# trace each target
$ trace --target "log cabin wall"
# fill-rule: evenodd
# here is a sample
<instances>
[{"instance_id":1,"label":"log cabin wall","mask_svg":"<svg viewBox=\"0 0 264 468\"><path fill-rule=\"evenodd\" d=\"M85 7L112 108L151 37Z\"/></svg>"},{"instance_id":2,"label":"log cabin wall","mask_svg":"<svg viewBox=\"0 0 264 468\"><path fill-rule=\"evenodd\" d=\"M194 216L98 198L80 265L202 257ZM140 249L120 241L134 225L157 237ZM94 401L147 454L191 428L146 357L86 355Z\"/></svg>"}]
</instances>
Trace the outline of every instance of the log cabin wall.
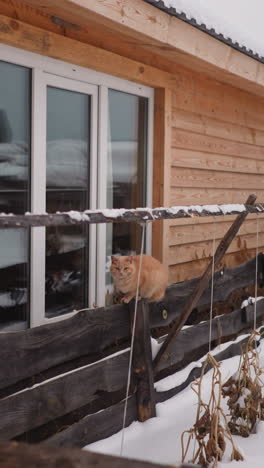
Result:
<instances>
[{"instance_id":1,"label":"log cabin wall","mask_svg":"<svg viewBox=\"0 0 264 468\"><path fill-rule=\"evenodd\" d=\"M88 1L84 4L78 0L57 2L46 0L40 4L38 0L0 0L0 41L6 44L117 76L155 88L153 206L162 206L188 204L243 203L251 192L257 193L259 203L264 201L264 108L263 65L249 58L177 19L173 18L140 0L108 1ZM177 282L200 275L210 258L214 233L217 244L226 231L234 217L224 218L179 220L153 223L153 254L169 265L171 282ZM225 257L224 263L228 266L235 266L255 254L256 236L256 217L250 216L244 224ZM264 247L263 220L260 224L259 248ZM166 41L166 47L159 46Z\"/></svg>"}]
</instances>

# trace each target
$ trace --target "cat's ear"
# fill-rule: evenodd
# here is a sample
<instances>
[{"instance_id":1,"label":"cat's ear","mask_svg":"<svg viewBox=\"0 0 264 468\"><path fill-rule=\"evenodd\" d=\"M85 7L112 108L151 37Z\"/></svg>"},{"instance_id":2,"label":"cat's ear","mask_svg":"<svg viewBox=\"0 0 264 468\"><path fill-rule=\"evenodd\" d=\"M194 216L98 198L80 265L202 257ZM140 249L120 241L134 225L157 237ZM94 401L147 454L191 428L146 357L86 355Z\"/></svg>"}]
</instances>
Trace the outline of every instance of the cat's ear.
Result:
<instances>
[{"instance_id":1,"label":"cat's ear","mask_svg":"<svg viewBox=\"0 0 264 468\"><path fill-rule=\"evenodd\" d=\"M131 263L133 262L133 256L128 256L128 262Z\"/></svg>"},{"instance_id":2,"label":"cat's ear","mask_svg":"<svg viewBox=\"0 0 264 468\"><path fill-rule=\"evenodd\" d=\"M111 259L112 263L116 263L117 261L117 257L113 256L111 256Z\"/></svg>"}]
</instances>

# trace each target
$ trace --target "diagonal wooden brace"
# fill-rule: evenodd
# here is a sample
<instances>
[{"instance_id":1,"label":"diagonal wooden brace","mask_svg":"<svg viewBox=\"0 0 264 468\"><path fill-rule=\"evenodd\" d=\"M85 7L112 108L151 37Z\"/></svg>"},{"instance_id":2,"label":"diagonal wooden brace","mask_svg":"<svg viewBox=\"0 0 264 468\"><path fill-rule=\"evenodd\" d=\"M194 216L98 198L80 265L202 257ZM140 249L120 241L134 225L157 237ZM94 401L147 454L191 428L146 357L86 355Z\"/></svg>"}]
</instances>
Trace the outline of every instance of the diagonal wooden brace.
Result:
<instances>
[{"instance_id":1,"label":"diagonal wooden brace","mask_svg":"<svg viewBox=\"0 0 264 468\"><path fill-rule=\"evenodd\" d=\"M186 303L182 313L179 319L174 325L160 349L153 362L153 365L156 373L158 370L158 365L162 358L166 360L166 351L171 343L171 342L175 340L179 333L201 296L212 276L212 265L213 259L212 259L193 292ZM215 268L217 268L231 243L245 219L248 213L239 214L221 241L216 251L214 256ZM252 193L248 198L246 202L247 205L253 205L255 202L257 197Z\"/></svg>"}]
</instances>

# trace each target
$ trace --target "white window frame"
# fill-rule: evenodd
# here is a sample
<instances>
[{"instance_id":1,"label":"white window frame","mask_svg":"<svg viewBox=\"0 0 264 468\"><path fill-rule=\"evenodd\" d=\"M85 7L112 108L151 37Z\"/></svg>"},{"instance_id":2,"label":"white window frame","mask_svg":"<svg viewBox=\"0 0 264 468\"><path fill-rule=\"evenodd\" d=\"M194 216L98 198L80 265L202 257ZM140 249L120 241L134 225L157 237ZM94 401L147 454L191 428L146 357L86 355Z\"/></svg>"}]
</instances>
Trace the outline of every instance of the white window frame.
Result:
<instances>
[{"instance_id":1,"label":"white window frame","mask_svg":"<svg viewBox=\"0 0 264 468\"><path fill-rule=\"evenodd\" d=\"M32 166L31 177L32 211L36 213L46 213L46 117L46 106L47 88L50 86L65 90L79 92L90 96L91 105L90 152L89 209L96 209L97 191L97 129L98 89L96 86L37 70L33 76L37 86L32 85L34 96L33 103L32 122L35 122L36 128L32 131L34 146L32 146ZM31 251L31 301L32 309L30 315L30 326L33 327L45 323L50 323L54 321L62 320L66 317L72 316L76 312L71 312L55 317L49 318L45 317L45 235L46 229L42 227L38 227L36 233L34 227L32 236ZM89 225L89 254L88 279L89 302L88 307L92 307L95 301L95 278L93 266L96 262L96 225ZM44 310L44 314L38 312ZM38 255L33 253L39 251ZM42 105L38 105L40 101Z\"/></svg>"},{"instance_id":2,"label":"white window frame","mask_svg":"<svg viewBox=\"0 0 264 468\"><path fill-rule=\"evenodd\" d=\"M32 163L31 178L31 211L37 213L45 212L46 186L46 90L48 83L57 87L86 93L90 95L92 100L91 113L92 128L91 133L91 156L90 205L91 209L106 207L107 142L108 88L148 98L147 173L147 181L146 206L152 207L153 153L154 95L154 89L109 75L23 50L2 44L0 44L0 60L27 67L32 68L32 134L31 159ZM45 228L31 228L31 268L30 327L66 319L77 312L73 312L52 318L45 318ZM88 307L103 306L105 299L105 287L106 231L105 224L90 227L89 302ZM147 225L146 252L151 253L152 234L151 223ZM36 255L37 249L41 250L41 255Z\"/></svg>"}]
</instances>

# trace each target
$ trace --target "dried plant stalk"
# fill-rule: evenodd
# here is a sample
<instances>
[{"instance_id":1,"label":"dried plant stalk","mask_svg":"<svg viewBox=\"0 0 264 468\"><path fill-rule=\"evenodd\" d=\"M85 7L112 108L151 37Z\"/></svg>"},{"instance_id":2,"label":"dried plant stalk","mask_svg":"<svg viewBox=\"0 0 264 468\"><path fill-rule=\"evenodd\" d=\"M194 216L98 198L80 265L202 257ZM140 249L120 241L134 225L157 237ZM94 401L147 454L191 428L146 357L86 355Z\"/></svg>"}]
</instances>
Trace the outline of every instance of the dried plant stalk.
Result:
<instances>
[{"instance_id":1,"label":"dried plant stalk","mask_svg":"<svg viewBox=\"0 0 264 468\"><path fill-rule=\"evenodd\" d=\"M196 381L192 387L198 398L198 402L196 418L196 422L190 430L183 432L181 437L182 451L182 463L186 460L187 456L190 451L190 443L194 438L195 444L195 448L188 462L193 463L197 463L204 467L208 467L209 465L213 468L217 466L218 461L222 460L223 455L225 452L228 441L231 445L232 451L231 456L231 460L243 460L243 457L235 446L231 433L228 426L226 417L221 407L221 400L222 396L221 391L222 385L220 365L209 352L206 360L203 365L201 373L200 379ZM211 366L213 369L210 398L208 403L203 402L201 395L204 375L207 366ZM186 436L187 434L187 441L185 442Z\"/></svg>"},{"instance_id":2,"label":"dried plant stalk","mask_svg":"<svg viewBox=\"0 0 264 468\"><path fill-rule=\"evenodd\" d=\"M229 428L232 434L239 435L243 437L248 437L251 433L256 431L257 422L264 419L264 400L262 394L263 383L261 379L263 372L260 367L258 351L256 345L256 339L261 335L254 330L250 336L242 352L238 370L234 375L229 378L222 388L222 396L229 397L227 402L230 412L230 419L228 423Z\"/></svg>"}]
</instances>

